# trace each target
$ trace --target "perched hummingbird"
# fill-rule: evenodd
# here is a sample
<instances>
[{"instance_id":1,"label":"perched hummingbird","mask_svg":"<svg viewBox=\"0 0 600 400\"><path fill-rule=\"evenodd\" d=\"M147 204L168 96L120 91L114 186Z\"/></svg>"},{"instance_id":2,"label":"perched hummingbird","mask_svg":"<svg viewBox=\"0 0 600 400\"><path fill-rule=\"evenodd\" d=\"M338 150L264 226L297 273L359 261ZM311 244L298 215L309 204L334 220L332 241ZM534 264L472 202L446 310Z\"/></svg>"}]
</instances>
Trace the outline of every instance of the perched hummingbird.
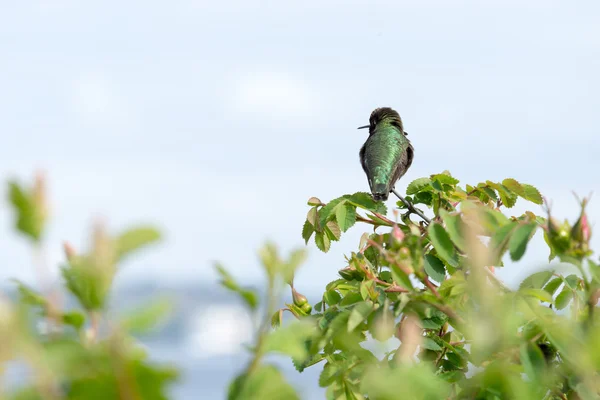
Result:
<instances>
[{"instance_id":1,"label":"perched hummingbird","mask_svg":"<svg viewBox=\"0 0 600 400\"><path fill-rule=\"evenodd\" d=\"M367 176L372 194L374 200L387 200L390 192L394 189L394 185L406 172L413 162L414 149L407 137L399 114L390 107L376 108L371 114L369 120L369 125L359 127L358 129L369 128L369 136L359 152L361 164Z\"/></svg>"}]
</instances>

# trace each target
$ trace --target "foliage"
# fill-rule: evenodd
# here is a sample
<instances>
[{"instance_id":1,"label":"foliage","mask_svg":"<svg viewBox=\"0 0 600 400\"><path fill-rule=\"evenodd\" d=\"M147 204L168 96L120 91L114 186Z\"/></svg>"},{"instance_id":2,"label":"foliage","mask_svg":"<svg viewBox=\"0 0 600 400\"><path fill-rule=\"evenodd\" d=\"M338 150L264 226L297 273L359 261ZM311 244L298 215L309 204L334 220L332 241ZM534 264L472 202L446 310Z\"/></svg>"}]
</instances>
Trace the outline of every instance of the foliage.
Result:
<instances>
[{"instance_id":1,"label":"foliage","mask_svg":"<svg viewBox=\"0 0 600 400\"><path fill-rule=\"evenodd\" d=\"M65 291L52 287L39 291L24 283L15 280L19 299L15 304L4 299L0 300L0 340L2 344L0 362L18 361L27 363L33 373L30 381L25 381L23 386L2 392L2 399L166 399L168 386L177 379L178 373L173 367L160 365L150 362L144 349L138 345L130 334L148 331L170 311L170 304L161 299L120 319L115 319L106 310L111 287L121 259L158 240L161 236L156 229L146 226L134 228L117 235L109 235L101 224L93 228L90 250L78 255L70 244L65 243L66 262L61 268L63 283L66 293L77 299L78 307L66 310L60 305ZM15 212L15 228L29 240L38 260L43 256L43 238L48 218L44 179L40 175L30 189L15 181L9 184L9 199Z\"/></svg>"},{"instance_id":2,"label":"foliage","mask_svg":"<svg viewBox=\"0 0 600 400\"><path fill-rule=\"evenodd\" d=\"M321 298L314 305L297 292L292 279L284 279L299 263L281 259L271 244L261 252L269 283L269 294L250 364L231 385L228 399L299 398L273 366L263 364L264 355L270 351L288 354L300 373L307 368L323 368L318 383L330 399L596 399L600 394L600 325L597 308L600 291L600 267L589 248L591 230L585 211L588 199L581 200L581 214L575 224L557 223L546 207L547 218L528 211L518 216L505 216L502 208L512 208L519 199L542 206L543 198L536 188L513 179L460 186L458 180L446 171L410 182L407 188L407 200L416 206L426 207L433 216L430 223L413 220L414 212L398 201L401 222L389 218L385 205L375 201L366 193L345 195L325 203L314 197L308 200L309 210L301 235L307 243L313 238L318 249L327 253L348 229L358 229L359 223L370 225L374 231L364 233L356 251L346 256L346 266L339 271L340 278L327 284ZM526 277L517 290L508 289L495 275L495 268L503 267L503 259L522 260L532 236L541 231L550 251L550 259L557 258L573 267L573 274L562 274L550 267ZM290 284L294 302L279 310L273 309L284 281ZM221 268L225 286L237 292L256 311L256 305L248 301L247 289L242 288ZM283 311L290 311L296 319L288 324L282 322ZM383 343L380 347L364 346L370 339Z\"/></svg>"}]
</instances>

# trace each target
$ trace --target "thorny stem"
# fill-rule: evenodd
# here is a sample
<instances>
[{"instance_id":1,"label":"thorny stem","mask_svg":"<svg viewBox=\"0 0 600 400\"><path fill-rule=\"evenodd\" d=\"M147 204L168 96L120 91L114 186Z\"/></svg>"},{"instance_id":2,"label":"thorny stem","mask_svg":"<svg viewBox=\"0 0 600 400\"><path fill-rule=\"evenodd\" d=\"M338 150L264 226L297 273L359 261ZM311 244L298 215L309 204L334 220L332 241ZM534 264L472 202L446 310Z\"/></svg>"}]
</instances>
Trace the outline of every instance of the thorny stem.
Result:
<instances>
[{"instance_id":1,"label":"thorny stem","mask_svg":"<svg viewBox=\"0 0 600 400\"><path fill-rule=\"evenodd\" d=\"M411 212L416 214L422 218L428 224L432 221L427 217L419 210L414 207L412 203L409 202L394 189L392 189L392 193L394 193L404 204L408 209Z\"/></svg>"}]
</instances>

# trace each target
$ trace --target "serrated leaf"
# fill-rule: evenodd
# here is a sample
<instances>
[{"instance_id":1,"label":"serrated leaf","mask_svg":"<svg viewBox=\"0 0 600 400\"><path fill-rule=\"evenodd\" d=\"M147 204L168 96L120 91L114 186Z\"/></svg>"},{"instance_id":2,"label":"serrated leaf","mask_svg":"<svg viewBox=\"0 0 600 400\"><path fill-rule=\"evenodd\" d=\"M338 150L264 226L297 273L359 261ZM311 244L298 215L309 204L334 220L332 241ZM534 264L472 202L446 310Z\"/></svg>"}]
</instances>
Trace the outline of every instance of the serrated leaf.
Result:
<instances>
[{"instance_id":1,"label":"serrated leaf","mask_svg":"<svg viewBox=\"0 0 600 400\"><path fill-rule=\"evenodd\" d=\"M301 373L302 372L307 368L325 359L324 355L319 353L314 355L310 358L306 360L291 359L296 370Z\"/></svg>"},{"instance_id":2,"label":"serrated leaf","mask_svg":"<svg viewBox=\"0 0 600 400\"><path fill-rule=\"evenodd\" d=\"M341 231L338 225L334 220L326 222L325 233L326 233L328 238L333 241L337 241L340 239L341 235Z\"/></svg>"},{"instance_id":3,"label":"serrated leaf","mask_svg":"<svg viewBox=\"0 0 600 400\"><path fill-rule=\"evenodd\" d=\"M353 331L354 329L366 320L369 315L373 312L373 303L366 301L358 303L353 307L348 319L347 330L349 332Z\"/></svg>"},{"instance_id":4,"label":"serrated leaf","mask_svg":"<svg viewBox=\"0 0 600 400\"><path fill-rule=\"evenodd\" d=\"M524 193L522 197L527 200L539 205L543 204L543 198L541 194L538 189L531 185L527 184L521 184L522 187L524 191Z\"/></svg>"},{"instance_id":5,"label":"serrated leaf","mask_svg":"<svg viewBox=\"0 0 600 400\"><path fill-rule=\"evenodd\" d=\"M332 219L335 215L335 208L341 203L346 201L346 196L343 196L332 200L319 210L318 217L319 227L322 228L326 225L326 222Z\"/></svg>"},{"instance_id":6,"label":"serrated leaf","mask_svg":"<svg viewBox=\"0 0 600 400\"><path fill-rule=\"evenodd\" d=\"M331 242L328 236L322 232L316 232L315 235L315 245L316 243L318 249L325 253L328 252L330 248Z\"/></svg>"},{"instance_id":7,"label":"serrated leaf","mask_svg":"<svg viewBox=\"0 0 600 400\"><path fill-rule=\"evenodd\" d=\"M302 232L302 237L305 241L305 245L306 243L307 245L310 238L314 232L314 228L312 224L307 220L306 220L303 227Z\"/></svg>"},{"instance_id":8,"label":"serrated leaf","mask_svg":"<svg viewBox=\"0 0 600 400\"><path fill-rule=\"evenodd\" d=\"M570 302L573 296L573 294L572 290L568 287L564 287L557 297L556 298L555 303L555 307L557 310L561 310L565 308Z\"/></svg>"},{"instance_id":9,"label":"serrated leaf","mask_svg":"<svg viewBox=\"0 0 600 400\"><path fill-rule=\"evenodd\" d=\"M436 174L431 176L430 178L432 181L435 180L439 181L441 184L445 184L449 185L454 186L460 182L459 180L455 178L448 174L440 173L442 174Z\"/></svg>"},{"instance_id":10,"label":"serrated leaf","mask_svg":"<svg viewBox=\"0 0 600 400\"><path fill-rule=\"evenodd\" d=\"M517 261L521 259L525 252L528 243L531 238L537 227L537 223L531 223L527 224L519 224L512 234L509 240L509 249L511 258L513 261Z\"/></svg>"},{"instance_id":11,"label":"serrated leaf","mask_svg":"<svg viewBox=\"0 0 600 400\"><path fill-rule=\"evenodd\" d=\"M431 182L431 178L418 178L413 181L407 186L406 193L408 195L416 194L416 193L420 192L430 186Z\"/></svg>"},{"instance_id":12,"label":"serrated leaf","mask_svg":"<svg viewBox=\"0 0 600 400\"><path fill-rule=\"evenodd\" d=\"M311 207L307 213L307 220L313 227L317 226L318 221L317 220L317 207Z\"/></svg>"},{"instance_id":13,"label":"serrated leaf","mask_svg":"<svg viewBox=\"0 0 600 400\"><path fill-rule=\"evenodd\" d=\"M517 195L508 189L508 188L501 184L492 182L490 181L486 181L486 184L496 190L500 196L503 204L508 208L512 208L515 204L517 199Z\"/></svg>"},{"instance_id":14,"label":"serrated leaf","mask_svg":"<svg viewBox=\"0 0 600 400\"><path fill-rule=\"evenodd\" d=\"M387 212L387 208L384 202L378 201L373 200L372 195L368 193L364 192L358 192L351 195L345 196L346 200L351 203L358 207L374 212L385 215Z\"/></svg>"},{"instance_id":15,"label":"serrated leaf","mask_svg":"<svg viewBox=\"0 0 600 400\"><path fill-rule=\"evenodd\" d=\"M556 277L553 279L545 285L544 290L550 294L552 296L554 295L557 290L563 282L562 278L558 277Z\"/></svg>"},{"instance_id":16,"label":"serrated leaf","mask_svg":"<svg viewBox=\"0 0 600 400\"><path fill-rule=\"evenodd\" d=\"M130 229L120 234L116 240L116 250L117 258L121 259L127 256L131 253L143 247L159 241L161 237L160 232L155 228L148 226L142 226Z\"/></svg>"},{"instance_id":17,"label":"serrated leaf","mask_svg":"<svg viewBox=\"0 0 600 400\"><path fill-rule=\"evenodd\" d=\"M341 230L345 232L351 227L355 224L357 216L356 213L356 207L350 204L343 204L336 207L336 216L337 222Z\"/></svg>"},{"instance_id":18,"label":"serrated leaf","mask_svg":"<svg viewBox=\"0 0 600 400\"><path fill-rule=\"evenodd\" d=\"M458 261L456 251L452 242L448 234L444 228L440 224L436 222L432 222L429 226L428 231L430 239L438 255L443 259L451 266L458 267Z\"/></svg>"},{"instance_id":19,"label":"serrated leaf","mask_svg":"<svg viewBox=\"0 0 600 400\"><path fill-rule=\"evenodd\" d=\"M444 281L446 271L443 262L438 258L430 254L426 254L424 258L424 267L425 271L430 278L439 283Z\"/></svg>"}]
</instances>

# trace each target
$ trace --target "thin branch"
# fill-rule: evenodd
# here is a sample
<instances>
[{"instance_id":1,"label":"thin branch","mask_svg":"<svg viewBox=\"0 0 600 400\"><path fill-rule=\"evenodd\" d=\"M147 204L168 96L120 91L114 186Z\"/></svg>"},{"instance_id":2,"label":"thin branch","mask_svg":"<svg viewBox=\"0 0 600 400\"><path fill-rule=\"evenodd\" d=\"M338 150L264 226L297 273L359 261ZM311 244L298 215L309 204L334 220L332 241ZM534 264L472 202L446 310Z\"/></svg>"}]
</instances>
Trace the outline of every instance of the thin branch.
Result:
<instances>
[{"instance_id":1,"label":"thin branch","mask_svg":"<svg viewBox=\"0 0 600 400\"><path fill-rule=\"evenodd\" d=\"M414 207L412 203L409 202L394 189L392 189L392 193L393 193L402 201L409 211L416 214L422 218L428 224L432 221L427 217L419 210Z\"/></svg>"}]
</instances>

